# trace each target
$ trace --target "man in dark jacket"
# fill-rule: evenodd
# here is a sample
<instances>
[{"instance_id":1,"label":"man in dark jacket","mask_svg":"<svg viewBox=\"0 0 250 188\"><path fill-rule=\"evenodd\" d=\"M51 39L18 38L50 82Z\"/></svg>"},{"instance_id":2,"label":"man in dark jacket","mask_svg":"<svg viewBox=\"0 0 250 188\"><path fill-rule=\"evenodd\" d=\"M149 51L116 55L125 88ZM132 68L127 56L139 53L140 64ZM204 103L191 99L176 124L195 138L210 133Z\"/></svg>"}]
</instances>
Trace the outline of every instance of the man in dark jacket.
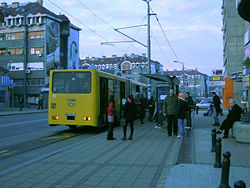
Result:
<instances>
[{"instance_id":1,"label":"man in dark jacket","mask_svg":"<svg viewBox=\"0 0 250 188\"><path fill-rule=\"evenodd\" d=\"M175 137L177 134L178 129L177 125L176 112L177 103L178 99L176 95L174 94L174 90L172 89L171 88L169 94L165 99L163 105L163 115L167 117L168 126L168 135L171 136L172 136L172 128L174 132Z\"/></svg>"},{"instance_id":2,"label":"man in dark jacket","mask_svg":"<svg viewBox=\"0 0 250 188\"><path fill-rule=\"evenodd\" d=\"M185 101L186 101L188 106L187 110L186 115L187 126L184 128L189 129L191 129L192 125L191 116L191 109L192 111L194 101L193 101L192 97L191 97L189 92L186 92L186 96Z\"/></svg>"},{"instance_id":3,"label":"man in dark jacket","mask_svg":"<svg viewBox=\"0 0 250 188\"><path fill-rule=\"evenodd\" d=\"M233 99L231 99L229 100L230 106L229 112L227 116L227 117L222 123L222 124L217 132L217 134L221 134L224 129L224 134L223 138L228 138L229 129L233 127L234 122L239 121L240 121L240 119L242 111L241 107L237 105Z\"/></svg>"},{"instance_id":4,"label":"man in dark jacket","mask_svg":"<svg viewBox=\"0 0 250 188\"><path fill-rule=\"evenodd\" d=\"M213 112L214 122L213 126L220 126L219 119L218 120L218 115L219 115L221 110L220 107L220 103L221 105L220 99L216 94L215 92L212 93L213 97L213 103L212 101L213 108Z\"/></svg>"},{"instance_id":5,"label":"man in dark jacket","mask_svg":"<svg viewBox=\"0 0 250 188\"><path fill-rule=\"evenodd\" d=\"M134 125L134 121L136 118L136 106L134 102L133 97L134 96L130 95L127 100L125 104L124 114L125 116L125 125L123 127L123 136L122 140L126 140L126 134L128 122L130 125L130 135L128 139L131 140L132 140L134 130L133 123Z\"/></svg>"},{"instance_id":6,"label":"man in dark jacket","mask_svg":"<svg viewBox=\"0 0 250 188\"><path fill-rule=\"evenodd\" d=\"M148 105L149 115L148 120L151 121L153 120L154 111L155 107L155 102L153 98L153 97L152 95L149 101L148 100Z\"/></svg>"},{"instance_id":7,"label":"man in dark jacket","mask_svg":"<svg viewBox=\"0 0 250 188\"><path fill-rule=\"evenodd\" d=\"M186 116L186 112L188 107L187 104L187 103L184 98L185 98L184 94L183 93L179 93L178 97L177 112L177 116L176 114L178 122L179 133L177 137L178 138L180 138L184 136L184 120Z\"/></svg>"},{"instance_id":8,"label":"man in dark jacket","mask_svg":"<svg viewBox=\"0 0 250 188\"><path fill-rule=\"evenodd\" d=\"M140 114L139 112L140 116L140 120L142 125L144 122L143 121L145 117L145 111L147 103L147 101L145 97L144 98L143 94L141 94L140 101Z\"/></svg>"}]
</instances>

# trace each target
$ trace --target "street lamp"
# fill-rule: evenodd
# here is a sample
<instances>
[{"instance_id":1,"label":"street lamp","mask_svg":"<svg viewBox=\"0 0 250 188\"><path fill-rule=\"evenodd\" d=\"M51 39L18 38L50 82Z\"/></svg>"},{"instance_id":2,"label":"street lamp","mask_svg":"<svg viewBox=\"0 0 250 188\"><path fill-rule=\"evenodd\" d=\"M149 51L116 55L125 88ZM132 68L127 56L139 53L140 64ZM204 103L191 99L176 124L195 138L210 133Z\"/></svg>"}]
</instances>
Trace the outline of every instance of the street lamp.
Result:
<instances>
[{"instance_id":1,"label":"street lamp","mask_svg":"<svg viewBox=\"0 0 250 188\"><path fill-rule=\"evenodd\" d=\"M182 86L182 92L184 92L184 65L185 63L178 61L173 61L173 62L182 64L182 83L183 81Z\"/></svg>"}]
</instances>

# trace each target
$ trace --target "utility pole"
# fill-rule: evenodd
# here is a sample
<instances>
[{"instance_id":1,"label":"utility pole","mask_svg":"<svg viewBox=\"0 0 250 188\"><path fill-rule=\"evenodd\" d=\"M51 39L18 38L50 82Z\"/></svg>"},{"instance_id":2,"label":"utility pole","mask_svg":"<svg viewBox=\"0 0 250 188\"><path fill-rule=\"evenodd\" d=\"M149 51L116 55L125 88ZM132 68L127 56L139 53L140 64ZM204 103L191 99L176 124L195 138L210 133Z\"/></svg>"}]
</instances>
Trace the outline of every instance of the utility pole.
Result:
<instances>
[{"instance_id":1,"label":"utility pole","mask_svg":"<svg viewBox=\"0 0 250 188\"><path fill-rule=\"evenodd\" d=\"M183 81L182 86L182 91L184 94L184 65L185 63L178 61L172 61L176 63L177 63L177 62L181 64L182 64L182 83Z\"/></svg>"}]
</instances>

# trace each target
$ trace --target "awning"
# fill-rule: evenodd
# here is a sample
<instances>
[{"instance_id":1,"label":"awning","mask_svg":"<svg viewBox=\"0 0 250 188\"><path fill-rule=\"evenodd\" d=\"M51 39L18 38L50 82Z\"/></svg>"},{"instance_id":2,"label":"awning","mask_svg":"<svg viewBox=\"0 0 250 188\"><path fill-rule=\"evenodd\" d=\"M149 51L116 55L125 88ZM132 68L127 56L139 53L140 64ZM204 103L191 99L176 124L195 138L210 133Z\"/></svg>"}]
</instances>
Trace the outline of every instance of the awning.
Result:
<instances>
[{"instance_id":1,"label":"awning","mask_svg":"<svg viewBox=\"0 0 250 188\"><path fill-rule=\"evenodd\" d=\"M144 76L146 77L154 80L159 81L170 83L172 83L176 85L179 85L180 83L179 79L174 76L173 77L166 75L150 74L139 74Z\"/></svg>"}]
</instances>

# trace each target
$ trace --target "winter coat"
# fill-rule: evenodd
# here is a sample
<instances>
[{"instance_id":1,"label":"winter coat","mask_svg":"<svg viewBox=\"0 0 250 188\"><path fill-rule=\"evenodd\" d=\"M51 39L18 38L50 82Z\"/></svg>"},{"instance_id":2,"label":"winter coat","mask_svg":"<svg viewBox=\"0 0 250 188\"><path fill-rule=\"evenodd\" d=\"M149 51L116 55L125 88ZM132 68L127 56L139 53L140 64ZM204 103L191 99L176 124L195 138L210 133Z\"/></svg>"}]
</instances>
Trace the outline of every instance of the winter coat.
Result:
<instances>
[{"instance_id":1,"label":"winter coat","mask_svg":"<svg viewBox=\"0 0 250 188\"><path fill-rule=\"evenodd\" d=\"M177 108L176 112L177 116L177 119L185 119L186 115L186 112L188 108L187 102L183 99L179 99L177 104Z\"/></svg>"},{"instance_id":2,"label":"winter coat","mask_svg":"<svg viewBox=\"0 0 250 188\"><path fill-rule=\"evenodd\" d=\"M216 94L213 98L213 104L216 110L216 113L220 113L220 103L221 105L220 99Z\"/></svg>"},{"instance_id":3,"label":"winter coat","mask_svg":"<svg viewBox=\"0 0 250 188\"><path fill-rule=\"evenodd\" d=\"M136 104L135 106L134 102L130 101L132 102L126 101L125 106L124 113L126 122L127 121L134 121L136 118L137 111L136 108Z\"/></svg>"},{"instance_id":4,"label":"winter coat","mask_svg":"<svg viewBox=\"0 0 250 188\"><path fill-rule=\"evenodd\" d=\"M171 95L173 96L168 95L165 99L163 105L163 113L165 113L167 115L174 115L176 114L176 110L178 99L176 95Z\"/></svg>"},{"instance_id":5,"label":"winter coat","mask_svg":"<svg viewBox=\"0 0 250 188\"><path fill-rule=\"evenodd\" d=\"M192 106L194 106L194 102L191 96L188 97L184 100L186 101L188 106L188 110L190 110L195 107Z\"/></svg>"},{"instance_id":6,"label":"winter coat","mask_svg":"<svg viewBox=\"0 0 250 188\"><path fill-rule=\"evenodd\" d=\"M235 121L240 121L242 110L242 109L239 105L235 104L229 111L228 116L227 114L227 119L232 123L237 122Z\"/></svg>"}]
</instances>

